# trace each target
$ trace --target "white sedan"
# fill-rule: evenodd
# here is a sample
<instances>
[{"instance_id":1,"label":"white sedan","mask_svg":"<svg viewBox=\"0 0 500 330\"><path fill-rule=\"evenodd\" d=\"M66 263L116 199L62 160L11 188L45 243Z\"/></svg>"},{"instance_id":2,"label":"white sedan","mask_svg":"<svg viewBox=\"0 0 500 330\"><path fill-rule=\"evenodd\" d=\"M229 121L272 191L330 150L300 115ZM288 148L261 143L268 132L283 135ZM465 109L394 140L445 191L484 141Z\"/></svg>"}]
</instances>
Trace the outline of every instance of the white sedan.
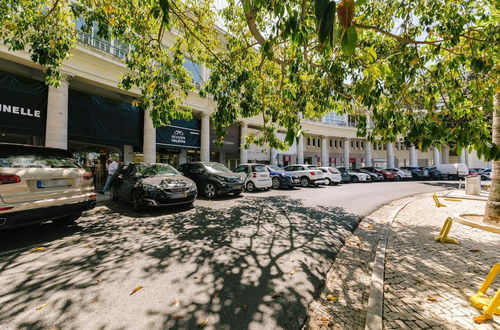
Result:
<instances>
[{"instance_id":1,"label":"white sedan","mask_svg":"<svg viewBox=\"0 0 500 330\"><path fill-rule=\"evenodd\" d=\"M330 184L336 185L340 183L341 181L341 176L340 172L336 169L331 167L319 167L320 170L324 173L325 179L325 184L328 185L332 185Z\"/></svg>"},{"instance_id":2,"label":"white sedan","mask_svg":"<svg viewBox=\"0 0 500 330\"><path fill-rule=\"evenodd\" d=\"M343 167L337 169L343 173L345 173L351 176L351 182L355 183L360 182L372 182L371 177L369 174L351 171L352 170L347 170Z\"/></svg>"}]
</instances>

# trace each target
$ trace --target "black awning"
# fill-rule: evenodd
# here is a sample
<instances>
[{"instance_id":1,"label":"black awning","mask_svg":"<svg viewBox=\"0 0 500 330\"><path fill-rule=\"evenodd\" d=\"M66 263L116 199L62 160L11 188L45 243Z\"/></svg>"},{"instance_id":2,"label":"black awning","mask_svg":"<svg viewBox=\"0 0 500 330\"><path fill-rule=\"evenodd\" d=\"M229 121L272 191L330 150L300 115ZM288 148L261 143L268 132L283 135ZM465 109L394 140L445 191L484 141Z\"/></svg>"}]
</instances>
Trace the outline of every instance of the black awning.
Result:
<instances>
[{"instance_id":1,"label":"black awning","mask_svg":"<svg viewBox=\"0 0 500 330\"><path fill-rule=\"evenodd\" d=\"M107 99L99 96L95 96L73 90L69 90L69 113L68 134L70 140L97 144L118 146L129 145L139 146L142 145L143 135L143 117L144 111L127 103Z\"/></svg>"},{"instance_id":2,"label":"black awning","mask_svg":"<svg viewBox=\"0 0 500 330\"><path fill-rule=\"evenodd\" d=\"M5 72L0 71L0 132L15 134L26 134L38 136L43 136L45 132L48 88L44 83Z\"/></svg>"}]
</instances>

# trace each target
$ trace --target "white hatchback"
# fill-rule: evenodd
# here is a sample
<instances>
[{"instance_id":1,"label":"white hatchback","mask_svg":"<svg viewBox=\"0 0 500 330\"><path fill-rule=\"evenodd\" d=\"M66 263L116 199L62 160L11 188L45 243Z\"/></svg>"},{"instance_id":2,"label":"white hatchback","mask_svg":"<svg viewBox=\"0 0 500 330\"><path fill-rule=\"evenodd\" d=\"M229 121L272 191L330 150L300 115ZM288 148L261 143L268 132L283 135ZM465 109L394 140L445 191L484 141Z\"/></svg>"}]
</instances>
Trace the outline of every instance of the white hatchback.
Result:
<instances>
[{"instance_id":1,"label":"white hatchback","mask_svg":"<svg viewBox=\"0 0 500 330\"><path fill-rule=\"evenodd\" d=\"M272 180L270 174L265 165L261 164L241 164L233 171L236 173L243 179L244 183L244 187L247 191L252 192L258 189L268 189L272 187Z\"/></svg>"},{"instance_id":2,"label":"white hatchback","mask_svg":"<svg viewBox=\"0 0 500 330\"><path fill-rule=\"evenodd\" d=\"M336 169L331 167L319 167L320 170L324 173L325 179L325 184L328 185L332 185L330 184L336 185L340 183L341 181L341 176L340 172Z\"/></svg>"}]
</instances>

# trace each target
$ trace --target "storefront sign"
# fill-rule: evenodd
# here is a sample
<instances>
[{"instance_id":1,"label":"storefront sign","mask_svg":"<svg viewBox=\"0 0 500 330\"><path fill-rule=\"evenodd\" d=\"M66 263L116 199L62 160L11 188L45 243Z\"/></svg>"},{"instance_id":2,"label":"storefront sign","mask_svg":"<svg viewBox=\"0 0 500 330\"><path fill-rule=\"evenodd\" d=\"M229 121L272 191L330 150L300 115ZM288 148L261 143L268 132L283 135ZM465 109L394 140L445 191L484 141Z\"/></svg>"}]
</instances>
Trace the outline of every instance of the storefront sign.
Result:
<instances>
[{"instance_id":1,"label":"storefront sign","mask_svg":"<svg viewBox=\"0 0 500 330\"><path fill-rule=\"evenodd\" d=\"M239 126L235 124L225 128L225 134L223 142L223 146L216 143L216 137L215 130L211 124L210 132L210 136L211 142L210 150L217 152L223 151L227 153L239 153L240 130Z\"/></svg>"},{"instance_id":2,"label":"storefront sign","mask_svg":"<svg viewBox=\"0 0 500 330\"><path fill-rule=\"evenodd\" d=\"M200 122L197 120L186 121L188 120L171 120L171 124L161 127L156 128L156 141L158 146L169 147L173 147L181 149L200 149Z\"/></svg>"},{"instance_id":3,"label":"storefront sign","mask_svg":"<svg viewBox=\"0 0 500 330\"><path fill-rule=\"evenodd\" d=\"M45 83L0 71L0 132L16 134L27 134L33 136L43 136L45 131L48 89Z\"/></svg>"}]
</instances>

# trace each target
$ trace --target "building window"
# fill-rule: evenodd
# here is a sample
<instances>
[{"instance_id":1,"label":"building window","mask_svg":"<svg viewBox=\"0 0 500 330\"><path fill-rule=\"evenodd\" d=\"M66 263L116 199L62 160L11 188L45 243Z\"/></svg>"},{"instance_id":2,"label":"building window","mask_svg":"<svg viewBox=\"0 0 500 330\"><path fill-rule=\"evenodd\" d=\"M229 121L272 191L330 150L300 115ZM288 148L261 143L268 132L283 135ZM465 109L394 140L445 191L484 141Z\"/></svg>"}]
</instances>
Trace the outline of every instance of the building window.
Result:
<instances>
[{"instance_id":1,"label":"building window","mask_svg":"<svg viewBox=\"0 0 500 330\"><path fill-rule=\"evenodd\" d=\"M307 146L311 146L311 140L309 137L307 140Z\"/></svg>"},{"instance_id":2,"label":"building window","mask_svg":"<svg viewBox=\"0 0 500 330\"><path fill-rule=\"evenodd\" d=\"M361 149L364 149L364 141L361 141L360 143Z\"/></svg>"},{"instance_id":3,"label":"building window","mask_svg":"<svg viewBox=\"0 0 500 330\"><path fill-rule=\"evenodd\" d=\"M329 140L329 147L332 148L332 140Z\"/></svg>"},{"instance_id":4,"label":"building window","mask_svg":"<svg viewBox=\"0 0 500 330\"><path fill-rule=\"evenodd\" d=\"M183 65L189 72L192 78L192 82L199 88L199 86L201 86L202 81L200 65L186 58L183 64Z\"/></svg>"}]
</instances>

